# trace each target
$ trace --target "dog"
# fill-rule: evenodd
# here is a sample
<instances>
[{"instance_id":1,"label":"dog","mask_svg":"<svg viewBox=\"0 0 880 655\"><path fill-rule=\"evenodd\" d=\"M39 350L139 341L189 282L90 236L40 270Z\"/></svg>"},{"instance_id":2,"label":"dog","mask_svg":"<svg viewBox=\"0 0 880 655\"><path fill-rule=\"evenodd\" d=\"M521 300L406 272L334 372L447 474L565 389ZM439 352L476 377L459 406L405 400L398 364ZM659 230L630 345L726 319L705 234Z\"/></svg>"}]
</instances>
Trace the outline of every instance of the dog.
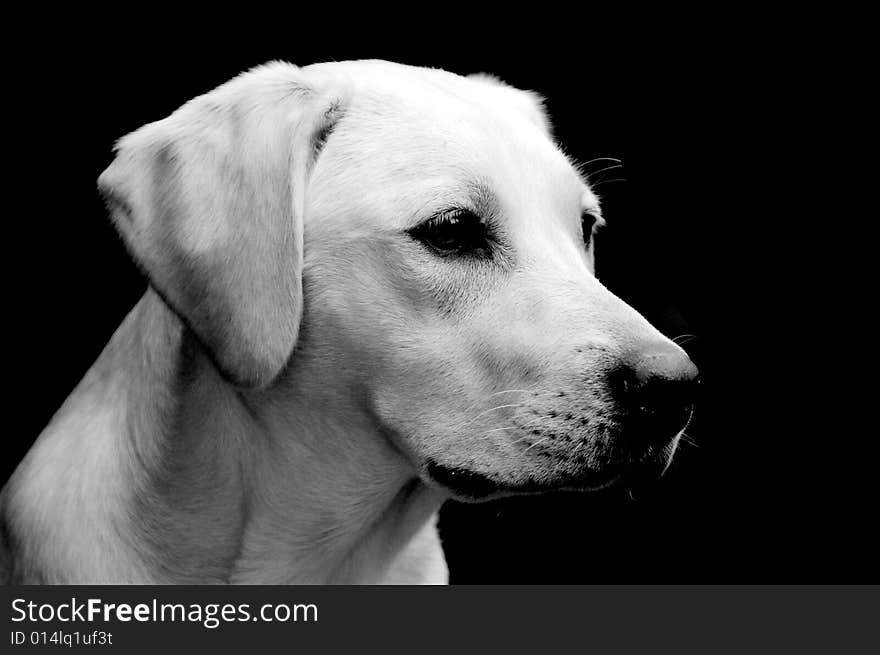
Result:
<instances>
[{"instance_id":1,"label":"dog","mask_svg":"<svg viewBox=\"0 0 880 655\"><path fill-rule=\"evenodd\" d=\"M486 75L469 76L378 61L353 61L301 67L276 61L251 70L121 139L97 185L126 247L149 281L148 289L15 471L2 492L2 580L26 584L377 583L447 583L448 573L436 527L437 511L447 498L471 501L563 489L591 490L639 475L659 476L669 464L692 408L698 371L682 349L604 287L594 275L594 235L604 222L596 194L555 142L541 97Z\"/></svg>"}]
</instances>

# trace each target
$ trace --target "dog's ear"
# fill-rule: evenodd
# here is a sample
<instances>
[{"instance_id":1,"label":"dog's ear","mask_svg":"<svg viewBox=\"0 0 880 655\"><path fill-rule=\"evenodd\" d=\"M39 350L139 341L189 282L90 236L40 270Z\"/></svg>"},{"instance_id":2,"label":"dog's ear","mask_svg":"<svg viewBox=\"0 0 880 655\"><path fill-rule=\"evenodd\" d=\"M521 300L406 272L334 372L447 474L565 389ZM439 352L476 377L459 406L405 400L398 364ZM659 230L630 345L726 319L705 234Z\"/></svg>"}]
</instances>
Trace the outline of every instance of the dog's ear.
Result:
<instances>
[{"instance_id":1,"label":"dog's ear","mask_svg":"<svg viewBox=\"0 0 880 655\"><path fill-rule=\"evenodd\" d=\"M495 76L487 73L468 74L468 78L482 83L493 89L503 97L504 101L514 106L523 113L533 122L544 130L551 138L553 134L552 124L546 110L543 96L534 91L517 89Z\"/></svg>"},{"instance_id":2,"label":"dog's ear","mask_svg":"<svg viewBox=\"0 0 880 655\"><path fill-rule=\"evenodd\" d=\"M195 334L224 376L240 386L254 388L267 386L283 369L295 346L302 310L303 217L305 186L315 157L338 114L341 101L337 95L317 92L304 83L301 70L287 64L275 63L250 71L207 94L189 102L166 119L147 125L118 141L114 162L101 174L98 183L119 233L159 294Z\"/></svg>"}]
</instances>

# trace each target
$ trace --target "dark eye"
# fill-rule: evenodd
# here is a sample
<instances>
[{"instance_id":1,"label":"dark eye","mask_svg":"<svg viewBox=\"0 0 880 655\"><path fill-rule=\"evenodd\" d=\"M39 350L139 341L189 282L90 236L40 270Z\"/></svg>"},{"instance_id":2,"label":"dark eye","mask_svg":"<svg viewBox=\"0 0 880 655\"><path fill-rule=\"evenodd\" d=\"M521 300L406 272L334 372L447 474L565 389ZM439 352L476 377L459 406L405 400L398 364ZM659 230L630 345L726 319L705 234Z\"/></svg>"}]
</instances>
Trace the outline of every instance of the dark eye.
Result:
<instances>
[{"instance_id":1,"label":"dark eye","mask_svg":"<svg viewBox=\"0 0 880 655\"><path fill-rule=\"evenodd\" d=\"M582 215L582 229L584 244L588 249L591 245L594 231L597 226L601 226L603 222L600 216L594 212L584 211Z\"/></svg>"},{"instance_id":2,"label":"dark eye","mask_svg":"<svg viewBox=\"0 0 880 655\"><path fill-rule=\"evenodd\" d=\"M476 255L489 254L490 248L487 227L478 217L468 210L452 210L438 215L421 224L409 232L410 236L427 246L442 256L453 255Z\"/></svg>"}]
</instances>

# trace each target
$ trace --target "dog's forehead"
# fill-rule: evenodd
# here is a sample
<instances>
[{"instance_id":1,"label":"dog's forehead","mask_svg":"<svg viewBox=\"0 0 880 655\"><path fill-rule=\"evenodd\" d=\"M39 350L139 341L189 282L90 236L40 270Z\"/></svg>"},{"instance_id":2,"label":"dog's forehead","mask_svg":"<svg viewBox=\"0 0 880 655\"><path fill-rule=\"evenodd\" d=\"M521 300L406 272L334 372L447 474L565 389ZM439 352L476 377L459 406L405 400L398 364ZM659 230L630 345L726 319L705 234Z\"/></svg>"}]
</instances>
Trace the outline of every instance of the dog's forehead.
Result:
<instances>
[{"instance_id":1,"label":"dog's forehead","mask_svg":"<svg viewBox=\"0 0 880 655\"><path fill-rule=\"evenodd\" d=\"M323 195L328 203L354 199L332 188L341 177L347 180L347 189L357 189L357 201L388 217L417 218L467 200L461 196L476 188L489 189L502 205L546 213L551 202L553 214L577 215L582 208L598 205L595 197L539 120L540 107L524 93L479 79L470 79L442 71L378 62L344 62L314 67L321 75L343 74L350 88L349 103L328 145L326 157L316 172L316 196Z\"/></svg>"}]
</instances>

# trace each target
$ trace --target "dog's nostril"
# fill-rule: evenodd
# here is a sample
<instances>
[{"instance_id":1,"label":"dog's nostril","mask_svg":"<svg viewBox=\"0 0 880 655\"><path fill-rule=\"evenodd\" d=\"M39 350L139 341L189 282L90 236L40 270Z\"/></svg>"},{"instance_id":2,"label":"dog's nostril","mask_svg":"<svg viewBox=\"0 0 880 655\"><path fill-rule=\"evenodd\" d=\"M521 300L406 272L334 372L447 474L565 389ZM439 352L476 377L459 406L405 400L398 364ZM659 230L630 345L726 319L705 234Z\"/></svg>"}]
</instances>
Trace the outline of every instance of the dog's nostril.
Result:
<instances>
[{"instance_id":1,"label":"dog's nostril","mask_svg":"<svg viewBox=\"0 0 880 655\"><path fill-rule=\"evenodd\" d=\"M672 436L685 427L693 404L697 380L669 379L655 377L635 387L629 399L630 410L634 413L639 421L658 438L662 439Z\"/></svg>"},{"instance_id":2,"label":"dog's nostril","mask_svg":"<svg viewBox=\"0 0 880 655\"><path fill-rule=\"evenodd\" d=\"M665 440L672 437L685 427L696 396L699 380L697 367L679 349L660 344L632 354L625 365L617 373L617 393L628 415L636 424L634 428L647 440Z\"/></svg>"}]
</instances>

